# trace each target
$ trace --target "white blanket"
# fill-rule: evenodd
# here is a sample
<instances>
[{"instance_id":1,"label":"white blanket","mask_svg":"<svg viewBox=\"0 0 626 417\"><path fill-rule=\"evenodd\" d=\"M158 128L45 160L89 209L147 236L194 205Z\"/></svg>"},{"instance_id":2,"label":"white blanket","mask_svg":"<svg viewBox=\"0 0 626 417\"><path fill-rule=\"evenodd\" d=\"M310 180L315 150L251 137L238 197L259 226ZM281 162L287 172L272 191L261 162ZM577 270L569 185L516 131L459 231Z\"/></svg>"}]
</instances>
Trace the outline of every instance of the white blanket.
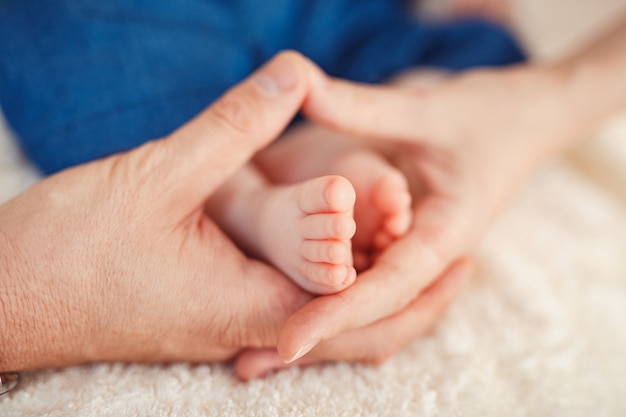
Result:
<instances>
[{"instance_id":1,"label":"white blanket","mask_svg":"<svg viewBox=\"0 0 626 417\"><path fill-rule=\"evenodd\" d=\"M585 417L626 416L626 113L601 129L589 146L541 170L491 229L478 252L479 272L432 334L416 341L382 366L334 364L291 370L249 383L239 383L229 365L188 365L156 366L105 364L25 374L18 390L0 399L0 416L369 416L481 416ZM18 154L5 129L0 125L0 201L5 200L33 182L38 176Z\"/></svg>"}]
</instances>

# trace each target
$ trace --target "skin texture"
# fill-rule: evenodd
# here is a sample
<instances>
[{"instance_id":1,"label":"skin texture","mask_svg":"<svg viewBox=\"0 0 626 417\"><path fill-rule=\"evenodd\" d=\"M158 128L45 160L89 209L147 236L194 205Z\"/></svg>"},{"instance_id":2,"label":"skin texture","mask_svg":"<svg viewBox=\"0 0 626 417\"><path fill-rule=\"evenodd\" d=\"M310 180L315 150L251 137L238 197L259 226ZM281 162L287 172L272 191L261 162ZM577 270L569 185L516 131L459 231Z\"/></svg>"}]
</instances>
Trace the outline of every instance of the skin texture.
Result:
<instances>
[{"instance_id":1,"label":"skin texture","mask_svg":"<svg viewBox=\"0 0 626 417\"><path fill-rule=\"evenodd\" d=\"M322 75L309 61L294 53L283 53L170 136L147 144L132 151L71 169L43 180L0 208L0 321L0 371L59 367L97 361L167 362L172 361L207 362L229 360L244 348L268 348L276 345L278 333L288 317L311 298L275 269L244 256L206 214L205 203L211 194L262 147L278 136L301 106ZM417 322L431 322L450 300L457 287L448 279L413 314ZM360 360L362 352L336 351L336 358ZM407 335L389 333L389 337L403 338Z\"/></svg>"}]
</instances>

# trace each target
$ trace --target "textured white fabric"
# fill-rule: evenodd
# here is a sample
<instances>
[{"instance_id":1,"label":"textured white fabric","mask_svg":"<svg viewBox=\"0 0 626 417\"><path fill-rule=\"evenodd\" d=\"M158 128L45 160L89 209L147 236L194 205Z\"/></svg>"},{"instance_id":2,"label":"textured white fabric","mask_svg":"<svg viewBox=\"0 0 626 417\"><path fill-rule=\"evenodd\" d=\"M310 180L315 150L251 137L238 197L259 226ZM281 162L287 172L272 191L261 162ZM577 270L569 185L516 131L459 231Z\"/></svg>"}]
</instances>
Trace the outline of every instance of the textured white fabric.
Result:
<instances>
[{"instance_id":1,"label":"textured white fabric","mask_svg":"<svg viewBox=\"0 0 626 417\"><path fill-rule=\"evenodd\" d=\"M541 171L491 229L478 252L479 273L431 335L416 341L381 367L336 364L295 369L246 384L236 380L229 365L173 366L97 365L25 374L19 389L0 400L0 416L24 417L45 416L357 416L578 417L626 417L626 113L597 133L589 146ZM18 154L6 130L0 125L0 201L4 201L33 182L38 176Z\"/></svg>"}]
</instances>

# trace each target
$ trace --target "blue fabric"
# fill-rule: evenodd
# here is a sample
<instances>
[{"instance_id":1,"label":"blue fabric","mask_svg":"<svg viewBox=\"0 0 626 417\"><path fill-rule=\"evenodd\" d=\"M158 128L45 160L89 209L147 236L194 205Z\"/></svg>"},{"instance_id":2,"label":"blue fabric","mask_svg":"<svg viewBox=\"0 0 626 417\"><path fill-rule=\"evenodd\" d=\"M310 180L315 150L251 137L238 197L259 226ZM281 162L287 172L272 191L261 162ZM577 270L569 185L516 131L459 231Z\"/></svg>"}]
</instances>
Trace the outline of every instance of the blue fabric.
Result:
<instances>
[{"instance_id":1,"label":"blue fabric","mask_svg":"<svg viewBox=\"0 0 626 417\"><path fill-rule=\"evenodd\" d=\"M432 24L416 21L404 9L402 0L276 0L265 2L250 0L1 0L0 5L0 102L10 125L16 133L27 155L48 173L134 147L150 139L166 135L204 108L226 90L280 50L288 48L301 51L332 75L365 82L376 82L408 67L427 66L459 70L475 66L507 65L522 60L523 55L516 43L502 28L480 21L467 21L442 24Z\"/></svg>"}]
</instances>

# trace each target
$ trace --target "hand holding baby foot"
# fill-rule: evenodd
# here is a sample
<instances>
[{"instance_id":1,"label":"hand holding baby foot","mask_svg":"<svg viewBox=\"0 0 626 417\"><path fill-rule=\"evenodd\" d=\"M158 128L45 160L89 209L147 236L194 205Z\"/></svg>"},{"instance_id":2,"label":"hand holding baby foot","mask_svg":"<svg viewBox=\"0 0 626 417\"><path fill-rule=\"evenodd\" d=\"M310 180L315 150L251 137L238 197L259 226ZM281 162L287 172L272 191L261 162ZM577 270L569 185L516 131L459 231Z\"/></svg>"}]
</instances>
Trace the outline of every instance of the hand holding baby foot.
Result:
<instances>
[{"instance_id":1,"label":"hand holding baby foot","mask_svg":"<svg viewBox=\"0 0 626 417\"><path fill-rule=\"evenodd\" d=\"M311 341L328 340L345 331L365 326L403 310L457 259L469 251L504 204L537 166L558 151L558 146L565 142L558 137L569 137L571 128L562 121L562 104L558 92L559 84L554 84L549 72L511 69L499 71L480 71L453 78L427 90L418 91L381 86L362 86L330 79L325 87L314 91L305 107L306 114L318 122L357 137L365 137L403 167L409 179L418 184L422 191L415 203L413 223L408 234L390 245L369 270L359 276L355 284L337 297L331 296L315 299L289 319L279 338L279 353L286 359L302 354L301 346L311 347ZM508 106L503 105L513 90L518 100ZM356 317L353 310L363 305L369 306ZM349 107L353 112L340 112Z\"/></svg>"},{"instance_id":2,"label":"hand holding baby foot","mask_svg":"<svg viewBox=\"0 0 626 417\"><path fill-rule=\"evenodd\" d=\"M415 323L433 323L470 271L466 261L455 261L471 250L489 223L536 166L559 151L573 134L570 124L564 122L558 82L554 83L550 73L533 69L522 70L480 71L454 78L428 90L407 90L396 87L365 86L334 80L313 91L305 105L305 113L315 121L356 138L362 137L397 163L419 190L414 203L413 222L407 235L390 244L376 259L373 266L359 275L355 283L340 294L315 298L289 319L279 335L278 354L249 352L240 358L238 370L243 377L252 377L272 369L284 367L282 359L302 364L341 359L381 361L429 328ZM373 344L368 335L377 333L380 341ZM517 98L514 103L506 99L512 94Z\"/></svg>"}]
</instances>

